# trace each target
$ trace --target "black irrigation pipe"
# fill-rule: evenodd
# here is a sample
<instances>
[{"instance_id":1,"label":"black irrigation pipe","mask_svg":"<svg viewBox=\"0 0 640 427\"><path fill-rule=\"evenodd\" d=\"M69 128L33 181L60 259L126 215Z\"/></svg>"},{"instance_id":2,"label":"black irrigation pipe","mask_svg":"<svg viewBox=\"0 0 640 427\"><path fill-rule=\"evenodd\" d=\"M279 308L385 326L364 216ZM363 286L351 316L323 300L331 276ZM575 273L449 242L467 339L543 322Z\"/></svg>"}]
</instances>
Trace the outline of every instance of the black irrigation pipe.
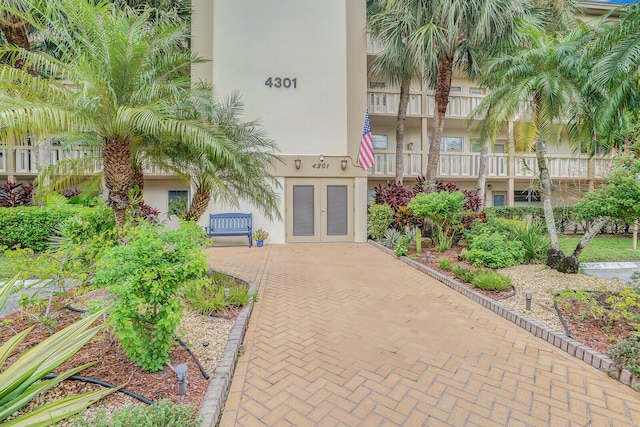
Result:
<instances>
[{"instance_id":1,"label":"black irrigation pipe","mask_svg":"<svg viewBox=\"0 0 640 427\"><path fill-rule=\"evenodd\" d=\"M67 378L69 380L74 380L93 384L97 384L109 388L116 388L117 386L103 381L87 377L73 375ZM123 388L117 390L117 391L127 395L136 399L148 405L154 404L153 401L135 393ZM44 376L44 379L52 379L57 377L57 374L48 374Z\"/></svg>"},{"instance_id":2,"label":"black irrigation pipe","mask_svg":"<svg viewBox=\"0 0 640 427\"><path fill-rule=\"evenodd\" d=\"M191 356L198 367L201 373L206 380L209 380L210 376L209 375L199 361L196 356L187 346L182 340L176 338L179 344L184 347L189 354ZM89 311L87 310L76 308L70 305L64 307L74 312L85 313Z\"/></svg>"},{"instance_id":3,"label":"black irrigation pipe","mask_svg":"<svg viewBox=\"0 0 640 427\"><path fill-rule=\"evenodd\" d=\"M517 291L515 286L513 285L510 286L513 288L513 291L509 294L505 296L499 298L496 300L505 300L511 298L516 295L516 293Z\"/></svg>"},{"instance_id":4,"label":"black irrigation pipe","mask_svg":"<svg viewBox=\"0 0 640 427\"><path fill-rule=\"evenodd\" d=\"M565 335L570 338L571 338L571 334L568 325L561 312L557 303L557 298L560 294L560 292L558 292L554 294L554 307L559 318L562 324L565 331Z\"/></svg>"},{"instance_id":5,"label":"black irrigation pipe","mask_svg":"<svg viewBox=\"0 0 640 427\"><path fill-rule=\"evenodd\" d=\"M184 347L186 350L191 356L195 362L204 378L208 381L210 377L205 370L203 366L202 366L197 358L182 340L181 340L177 338L176 339L180 345Z\"/></svg>"}]
</instances>

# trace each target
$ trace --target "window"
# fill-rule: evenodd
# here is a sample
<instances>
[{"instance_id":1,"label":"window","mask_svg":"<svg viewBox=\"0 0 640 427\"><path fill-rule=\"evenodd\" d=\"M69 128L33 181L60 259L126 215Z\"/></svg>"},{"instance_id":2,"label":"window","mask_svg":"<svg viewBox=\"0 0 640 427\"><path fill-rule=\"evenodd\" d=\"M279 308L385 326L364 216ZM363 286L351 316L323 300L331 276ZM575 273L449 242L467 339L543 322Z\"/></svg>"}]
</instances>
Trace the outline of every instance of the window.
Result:
<instances>
[{"instance_id":1,"label":"window","mask_svg":"<svg viewBox=\"0 0 640 427\"><path fill-rule=\"evenodd\" d=\"M384 82L369 81L369 89L386 89L386 83Z\"/></svg>"},{"instance_id":2,"label":"window","mask_svg":"<svg viewBox=\"0 0 640 427\"><path fill-rule=\"evenodd\" d=\"M532 190L525 190L521 191L514 191L514 202L518 205L539 205L540 200L540 196L538 191Z\"/></svg>"},{"instance_id":3,"label":"window","mask_svg":"<svg viewBox=\"0 0 640 427\"><path fill-rule=\"evenodd\" d=\"M505 143L501 142L496 142L493 146L493 153L505 153ZM481 152L482 148L482 142L480 141L471 141L471 152Z\"/></svg>"},{"instance_id":4,"label":"window","mask_svg":"<svg viewBox=\"0 0 640 427\"><path fill-rule=\"evenodd\" d=\"M189 202L189 190L168 190L168 210L169 214L176 215L182 218L186 212L188 208Z\"/></svg>"},{"instance_id":5,"label":"window","mask_svg":"<svg viewBox=\"0 0 640 427\"><path fill-rule=\"evenodd\" d=\"M372 144L374 149L377 149L386 150L388 146L388 139L387 135L381 135L373 134L372 137Z\"/></svg>"},{"instance_id":6,"label":"window","mask_svg":"<svg viewBox=\"0 0 640 427\"><path fill-rule=\"evenodd\" d=\"M463 137L442 137L440 147L441 151L447 152L454 151L460 152L463 151Z\"/></svg>"}]
</instances>

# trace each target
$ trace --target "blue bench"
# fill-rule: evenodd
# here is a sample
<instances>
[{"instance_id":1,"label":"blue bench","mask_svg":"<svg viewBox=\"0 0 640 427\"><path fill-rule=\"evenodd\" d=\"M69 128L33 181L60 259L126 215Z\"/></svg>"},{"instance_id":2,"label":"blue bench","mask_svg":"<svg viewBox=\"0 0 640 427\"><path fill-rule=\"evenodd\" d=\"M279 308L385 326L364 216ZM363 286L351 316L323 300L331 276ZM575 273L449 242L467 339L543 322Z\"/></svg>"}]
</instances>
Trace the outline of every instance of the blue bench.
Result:
<instances>
[{"instance_id":1,"label":"blue bench","mask_svg":"<svg viewBox=\"0 0 640 427\"><path fill-rule=\"evenodd\" d=\"M225 236L248 236L249 247L252 247L252 214L238 213L219 213L217 214L210 214L209 219L209 226L205 227L206 233L208 237Z\"/></svg>"}]
</instances>

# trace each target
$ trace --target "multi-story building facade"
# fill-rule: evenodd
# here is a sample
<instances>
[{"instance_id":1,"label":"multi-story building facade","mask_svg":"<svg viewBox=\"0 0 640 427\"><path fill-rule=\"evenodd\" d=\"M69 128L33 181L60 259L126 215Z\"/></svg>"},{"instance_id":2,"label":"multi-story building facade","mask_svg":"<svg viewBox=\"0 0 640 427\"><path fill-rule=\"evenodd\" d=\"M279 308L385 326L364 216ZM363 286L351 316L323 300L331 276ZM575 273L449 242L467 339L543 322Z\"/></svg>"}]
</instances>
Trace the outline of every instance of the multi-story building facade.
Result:
<instances>
[{"instance_id":1,"label":"multi-story building facade","mask_svg":"<svg viewBox=\"0 0 640 427\"><path fill-rule=\"evenodd\" d=\"M367 63L380 49L366 34L365 0L334 0L323 2L304 0L275 2L267 0L193 0L192 49L210 62L192 68L192 78L212 82L219 97L238 91L244 103L246 120L259 119L266 132L280 146L282 161L271 171L279 183L281 221L269 221L246 201L238 210L213 201L201 222L206 225L208 213L236 210L254 213L254 228L261 227L269 231L272 243L298 242L367 241L366 221L367 203L375 186L395 179L395 123L400 91L383 81L367 80ZM457 182L461 188L476 188L481 143L467 127L468 116L484 95L483 89L473 82L455 75L448 108L438 170L438 179ZM508 127L493 146L489 157L487 187L487 205L536 204L535 192L530 191L537 170L534 153L516 152ZM429 140L433 123L434 101L432 91L421 81L412 83L405 133L404 162L406 184L426 172ZM567 144L547 147L556 203L572 203L603 173L605 159L572 151ZM39 167L67 157L80 157L90 154L79 150L63 150L55 145L37 149L27 141L22 145L12 147L0 146L0 179L27 183L35 178ZM189 196L193 190L188 184L160 170L148 170L145 174L144 201L166 213L172 198ZM376 163L369 171L363 171L356 163L366 109L370 114ZM585 2L587 14L598 15L610 9L610 5L598 2Z\"/></svg>"}]
</instances>

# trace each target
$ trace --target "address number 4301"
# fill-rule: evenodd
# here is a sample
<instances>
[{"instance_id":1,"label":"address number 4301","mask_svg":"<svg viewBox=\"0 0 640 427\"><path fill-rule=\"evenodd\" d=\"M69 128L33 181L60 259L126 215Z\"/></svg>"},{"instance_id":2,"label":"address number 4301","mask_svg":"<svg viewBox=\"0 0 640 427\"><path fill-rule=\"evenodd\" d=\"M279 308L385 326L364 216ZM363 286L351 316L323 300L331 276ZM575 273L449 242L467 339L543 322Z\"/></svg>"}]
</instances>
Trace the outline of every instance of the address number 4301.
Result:
<instances>
[{"instance_id":1,"label":"address number 4301","mask_svg":"<svg viewBox=\"0 0 640 427\"><path fill-rule=\"evenodd\" d=\"M265 82L265 86L272 88L293 88L293 89L297 88L297 78L291 78L285 77L287 78L277 77L268 77Z\"/></svg>"}]
</instances>

